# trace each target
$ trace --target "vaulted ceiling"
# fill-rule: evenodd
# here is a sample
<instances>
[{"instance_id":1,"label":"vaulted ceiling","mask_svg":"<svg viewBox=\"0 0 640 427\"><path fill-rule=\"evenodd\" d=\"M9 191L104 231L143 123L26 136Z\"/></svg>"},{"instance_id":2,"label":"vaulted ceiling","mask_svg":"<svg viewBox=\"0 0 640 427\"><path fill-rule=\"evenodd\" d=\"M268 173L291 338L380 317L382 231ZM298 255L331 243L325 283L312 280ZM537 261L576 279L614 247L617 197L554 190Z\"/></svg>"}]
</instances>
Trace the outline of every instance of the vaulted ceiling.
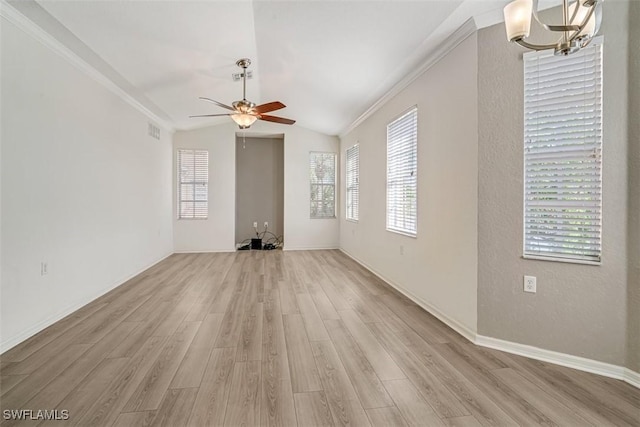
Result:
<instances>
[{"instance_id":1,"label":"vaulted ceiling","mask_svg":"<svg viewBox=\"0 0 640 427\"><path fill-rule=\"evenodd\" d=\"M215 105L198 100L201 95L228 104L242 98L242 83L232 79L232 74L240 71L234 63L240 58L250 58L253 77L247 84L247 99L259 104L277 99L288 106L276 115L296 119L298 125L330 135L340 134L378 99L422 61L447 37L472 16L499 16L506 0L338 1L242 1L55 1L8 1L17 9L108 77L139 102L175 129L187 129L220 123L228 118L189 119L188 115L222 113L226 112Z\"/></svg>"}]
</instances>

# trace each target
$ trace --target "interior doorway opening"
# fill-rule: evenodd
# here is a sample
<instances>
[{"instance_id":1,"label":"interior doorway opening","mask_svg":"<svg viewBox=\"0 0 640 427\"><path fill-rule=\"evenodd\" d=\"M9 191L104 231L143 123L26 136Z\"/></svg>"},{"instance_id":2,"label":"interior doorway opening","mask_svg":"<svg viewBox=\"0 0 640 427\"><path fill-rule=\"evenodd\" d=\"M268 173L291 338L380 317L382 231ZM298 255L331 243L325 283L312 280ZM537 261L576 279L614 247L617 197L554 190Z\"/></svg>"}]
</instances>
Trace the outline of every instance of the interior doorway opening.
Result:
<instances>
[{"instance_id":1,"label":"interior doorway opening","mask_svg":"<svg viewBox=\"0 0 640 427\"><path fill-rule=\"evenodd\" d=\"M269 135L236 133L236 198L235 239L237 248L252 249L258 249L256 238L261 239L261 249L272 249L281 247L284 240L284 134Z\"/></svg>"}]
</instances>

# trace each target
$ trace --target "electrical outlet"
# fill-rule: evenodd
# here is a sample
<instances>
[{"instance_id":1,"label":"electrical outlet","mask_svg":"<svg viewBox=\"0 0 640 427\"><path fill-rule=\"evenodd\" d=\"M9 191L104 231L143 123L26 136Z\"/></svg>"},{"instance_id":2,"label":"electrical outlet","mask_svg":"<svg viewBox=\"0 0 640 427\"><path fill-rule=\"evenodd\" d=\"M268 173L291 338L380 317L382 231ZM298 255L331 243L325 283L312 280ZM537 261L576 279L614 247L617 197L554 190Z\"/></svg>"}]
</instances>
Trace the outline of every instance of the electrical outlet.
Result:
<instances>
[{"instance_id":1,"label":"electrical outlet","mask_svg":"<svg viewBox=\"0 0 640 427\"><path fill-rule=\"evenodd\" d=\"M41 262L41 276L47 275L48 273L48 263L44 262Z\"/></svg>"},{"instance_id":2,"label":"electrical outlet","mask_svg":"<svg viewBox=\"0 0 640 427\"><path fill-rule=\"evenodd\" d=\"M264 223L264 227L265 229L268 228L268 223L266 220Z\"/></svg>"},{"instance_id":3,"label":"electrical outlet","mask_svg":"<svg viewBox=\"0 0 640 427\"><path fill-rule=\"evenodd\" d=\"M254 221L253 224L253 228L256 229L257 229L258 225L257 221Z\"/></svg>"},{"instance_id":4,"label":"electrical outlet","mask_svg":"<svg viewBox=\"0 0 640 427\"><path fill-rule=\"evenodd\" d=\"M524 292L535 293L536 293L536 289L537 285L535 276L524 276Z\"/></svg>"},{"instance_id":5,"label":"electrical outlet","mask_svg":"<svg viewBox=\"0 0 640 427\"><path fill-rule=\"evenodd\" d=\"M404 255L404 246L402 245L400 245L400 255Z\"/></svg>"}]
</instances>

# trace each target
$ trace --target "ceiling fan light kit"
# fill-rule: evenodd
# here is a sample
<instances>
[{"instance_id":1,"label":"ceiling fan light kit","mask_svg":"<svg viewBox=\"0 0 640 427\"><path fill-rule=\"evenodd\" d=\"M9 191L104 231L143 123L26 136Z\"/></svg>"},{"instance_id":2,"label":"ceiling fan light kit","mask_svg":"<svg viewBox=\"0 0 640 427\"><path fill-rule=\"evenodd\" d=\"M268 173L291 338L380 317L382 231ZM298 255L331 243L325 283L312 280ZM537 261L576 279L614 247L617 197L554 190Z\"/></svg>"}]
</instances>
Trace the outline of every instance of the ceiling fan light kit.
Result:
<instances>
[{"instance_id":1,"label":"ceiling fan light kit","mask_svg":"<svg viewBox=\"0 0 640 427\"><path fill-rule=\"evenodd\" d=\"M238 125L240 129L246 129L250 127L256 120L257 122L257 117L253 115L244 113L240 114L233 114L230 116L234 122Z\"/></svg>"},{"instance_id":2,"label":"ceiling fan light kit","mask_svg":"<svg viewBox=\"0 0 640 427\"><path fill-rule=\"evenodd\" d=\"M588 45L599 30L602 17L601 5L603 0L562 0L562 25L552 25L542 22L538 16L538 0L515 0L505 6L504 11L505 25L508 41L517 43L526 48L537 51L549 49L553 49L556 55L568 55L575 52ZM548 31L562 33L560 38L555 44L534 44L525 40L529 37L532 17Z\"/></svg>"},{"instance_id":3,"label":"ceiling fan light kit","mask_svg":"<svg viewBox=\"0 0 640 427\"><path fill-rule=\"evenodd\" d=\"M198 117L230 116L233 121L238 125L240 129L247 129L258 120L270 121L277 123L291 125L295 123L295 120L263 114L265 113L281 109L286 107L283 103L276 101L258 105L246 99L246 81L248 74L247 69L251 62L247 57L237 60L236 65L243 69L241 75L243 82L243 99L238 101L233 102L231 107L209 98L200 97L200 99L210 102L233 112L234 113L219 114L197 115L190 116L191 118Z\"/></svg>"}]
</instances>

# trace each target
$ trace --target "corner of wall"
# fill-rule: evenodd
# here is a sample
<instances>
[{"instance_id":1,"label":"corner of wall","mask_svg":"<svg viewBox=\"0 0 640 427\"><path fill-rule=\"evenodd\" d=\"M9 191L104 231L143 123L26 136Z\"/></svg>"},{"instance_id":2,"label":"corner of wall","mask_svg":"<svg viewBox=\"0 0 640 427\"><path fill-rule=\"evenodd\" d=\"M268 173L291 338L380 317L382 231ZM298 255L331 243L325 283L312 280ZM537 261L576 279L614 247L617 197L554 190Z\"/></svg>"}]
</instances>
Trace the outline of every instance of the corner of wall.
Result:
<instances>
[{"instance_id":1,"label":"corner of wall","mask_svg":"<svg viewBox=\"0 0 640 427\"><path fill-rule=\"evenodd\" d=\"M640 117L640 49L637 44L640 39L640 27L637 23L640 19L640 1L630 1L629 8L629 62L628 79L629 83L628 104L628 160L628 245L627 310L627 343L626 366L637 373L640 373L640 190L640 136L640 121L636 118Z\"/></svg>"},{"instance_id":2,"label":"corner of wall","mask_svg":"<svg viewBox=\"0 0 640 427\"><path fill-rule=\"evenodd\" d=\"M2 2L2 93L2 204L1 315L1 352L124 282L130 276L146 269L172 253L172 238L170 221L171 177L167 174L171 160L171 136L163 130L153 138L147 134L149 120L159 122L141 107L122 95L114 84L31 22Z\"/></svg>"},{"instance_id":3,"label":"corner of wall","mask_svg":"<svg viewBox=\"0 0 640 427\"><path fill-rule=\"evenodd\" d=\"M605 94L604 131L606 141L603 171L604 198L603 205L603 245L607 260L597 267L547 261L526 260L522 258L523 136L523 96L522 47L506 41L503 23L480 30L478 42L479 56L479 210L478 329L480 334L510 342L622 366L626 359L627 325L627 206L627 91L628 8L623 2L604 3L602 32L605 36L604 75ZM524 274L538 277L538 292L534 295L522 293L522 282ZM542 13L543 18L553 19L558 10L551 9Z\"/></svg>"}]
</instances>

